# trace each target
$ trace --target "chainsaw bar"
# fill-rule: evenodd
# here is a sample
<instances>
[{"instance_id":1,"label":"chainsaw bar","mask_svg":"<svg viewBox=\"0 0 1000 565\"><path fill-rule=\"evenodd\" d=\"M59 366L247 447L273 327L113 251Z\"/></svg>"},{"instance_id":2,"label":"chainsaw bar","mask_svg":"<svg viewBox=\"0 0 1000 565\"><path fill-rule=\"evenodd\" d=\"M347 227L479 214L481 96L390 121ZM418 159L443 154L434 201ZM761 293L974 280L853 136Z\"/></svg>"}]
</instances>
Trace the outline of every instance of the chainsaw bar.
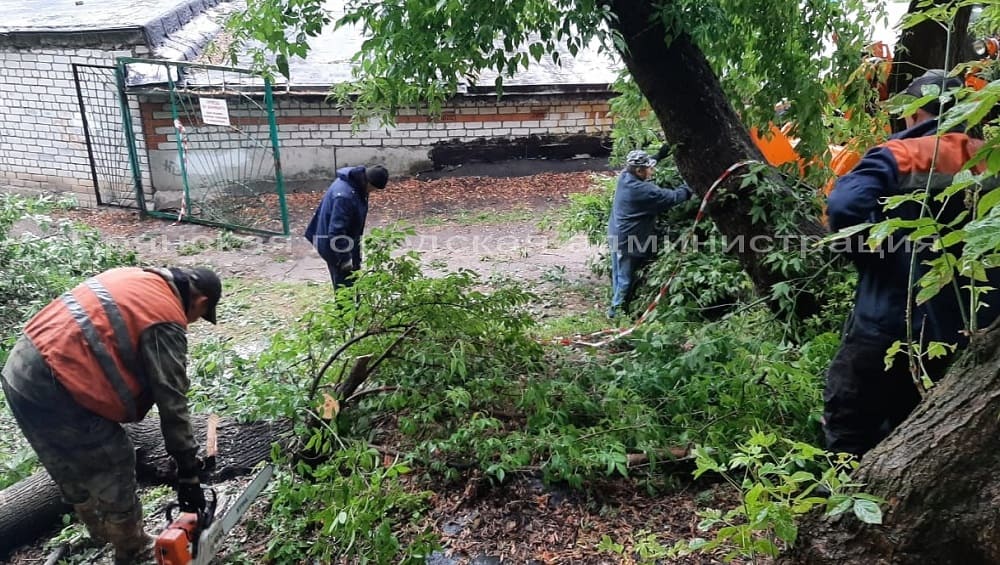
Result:
<instances>
[{"instance_id":1,"label":"chainsaw bar","mask_svg":"<svg viewBox=\"0 0 1000 565\"><path fill-rule=\"evenodd\" d=\"M274 470L273 465L267 463L258 473L234 502L221 516L216 518L210 526L201 533L198 543L198 555L191 560L191 565L208 565L215 557L219 544L223 538L239 521L253 502L271 479Z\"/></svg>"}]
</instances>

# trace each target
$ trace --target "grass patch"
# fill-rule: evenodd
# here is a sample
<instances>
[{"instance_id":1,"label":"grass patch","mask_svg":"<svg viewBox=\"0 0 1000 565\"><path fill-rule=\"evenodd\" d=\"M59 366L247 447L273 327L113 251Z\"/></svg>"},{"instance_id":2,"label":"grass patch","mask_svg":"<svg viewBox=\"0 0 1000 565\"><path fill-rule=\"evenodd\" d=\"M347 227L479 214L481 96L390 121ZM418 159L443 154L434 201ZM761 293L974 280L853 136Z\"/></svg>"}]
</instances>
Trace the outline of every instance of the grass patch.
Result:
<instances>
[{"instance_id":1,"label":"grass patch","mask_svg":"<svg viewBox=\"0 0 1000 565\"><path fill-rule=\"evenodd\" d=\"M536 338L545 341L560 338L568 338L576 335L592 333L612 326L613 324L602 311L594 309L582 312L549 318L540 323L533 334Z\"/></svg>"},{"instance_id":2,"label":"grass patch","mask_svg":"<svg viewBox=\"0 0 1000 565\"><path fill-rule=\"evenodd\" d=\"M296 324L301 315L311 307L333 298L333 292L329 283L309 281L303 282L276 282L236 277L226 277L223 282L223 297L218 306L219 324L214 326L199 323L189 327L189 339L196 344L206 339L227 340L233 342L234 346L250 344Z\"/></svg>"},{"instance_id":3,"label":"grass patch","mask_svg":"<svg viewBox=\"0 0 1000 565\"><path fill-rule=\"evenodd\" d=\"M181 246L177 249L177 254L181 256L189 256L196 255L209 250L220 251L230 251L242 249L249 245L251 241L247 238L238 236L227 230L221 232L213 239L199 238L194 241Z\"/></svg>"}]
</instances>

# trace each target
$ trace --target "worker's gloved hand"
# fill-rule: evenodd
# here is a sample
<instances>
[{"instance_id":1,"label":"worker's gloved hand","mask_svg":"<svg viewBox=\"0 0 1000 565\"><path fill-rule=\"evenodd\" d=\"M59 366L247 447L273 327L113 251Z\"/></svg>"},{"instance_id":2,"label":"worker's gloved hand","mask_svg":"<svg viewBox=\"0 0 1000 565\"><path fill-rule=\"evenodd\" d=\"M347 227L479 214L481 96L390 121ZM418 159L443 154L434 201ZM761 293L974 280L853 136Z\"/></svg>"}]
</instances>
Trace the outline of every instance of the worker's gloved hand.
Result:
<instances>
[{"instance_id":1,"label":"worker's gloved hand","mask_svg":"<svg viewBox=\"0 0 1000 565\"><path fill-rule=\"evenodd\" d=\"M180 512L198 513L206 508L206 502L203 491L197 477L192 478L178 479L176 490Z\"/></svg>"},{"instance_id":2,"label":"worker's gloved hand","mask_svg":"<svg viewBox=\"0 0 1000 565\"><path fill-rule=\"evenodd\" d=\"M694 193L687 184L683 184L678 187L678 188L684 190L686 195L685 200L692 198L694 195Z\"/></svg>"},{"instance_id":3,"label":"worker's gloved hand","mask_svg":"<svg viewBox=\"0 0 1000 565\"><path fill-rule=\"evenodd\" d=\"M349 273L354 270L353 266L353 262L351 260L347 260L342 263L339 267L340 272Z\"/></svg>"},{"instance_id":4,"label":"worker's gloved hand","mask_svg":"<svg viewBox=\"0 0 1000 565\"><path fill-rule=\"evenodd\" d=\"M206 502L201 487L199 475L203 472L205 466L202 460L193 453L187 453L176 458L177 466L177 478L176 489L178 501L181 512L198 512L205 508Z\"/></svg>"},{"instance_id":5,"label":"worker's gloved hand","mask_svg":"<svg viewBox=\"0 0 1000 565\"><path fill-rule=\"evenodd\" d=\"M653 157L657 162L661 161L667 157L671 154L671 148L668 143L664 143Z\"/></svg>"},{"instance_id":6,"label":"worker's gloved hand","mask_svg":"<svg viewBox=\"0 0 1000 565\"><path fill-rule=\"evenodd\" d=\"M197 451L193 450L183 454L174 456L177 476L179 478L185 477L186 478L193 477L205 482L214 467L214 457L208 458L212 460L213 465L209 465L207 460L201 458L196 455Z\"/></svg>"}]
</instances>

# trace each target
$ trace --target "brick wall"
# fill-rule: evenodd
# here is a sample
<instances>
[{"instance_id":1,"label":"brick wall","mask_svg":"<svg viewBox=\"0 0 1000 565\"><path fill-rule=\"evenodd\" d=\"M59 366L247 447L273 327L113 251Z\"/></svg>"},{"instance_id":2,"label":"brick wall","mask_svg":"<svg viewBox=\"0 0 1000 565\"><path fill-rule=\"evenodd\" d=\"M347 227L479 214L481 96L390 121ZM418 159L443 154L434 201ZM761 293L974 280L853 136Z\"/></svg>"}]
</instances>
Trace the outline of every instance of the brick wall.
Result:
<instances>
[{"instance_id":1,"label":"brick wall","mask_svg":"<svg viewBox=\"0 0 1000 565\"><path fill-rule=\"evenodd\" d=\"M276 96L276 106L283 172L291 190L323 188L340 166L364 163L384 163L396 176L464 160L462 151L443 158L440 149L503 142L506 156L533 157L540 146L550 148L573 136L606 139L611 127L606 93L568 93L543 95L514 94L498 102L493 96L459 98L433 120L415 110L402 110L394 127L352 126L350 112L335 108L318 95L311 98ZM42 192L71 192L83 206L97 203L72 64L111 65L121 56L150 56L146 47L121 45L104 48L26 47L1 46L0 61L6 75L0 85L0 186ZM232 129L219 136L200 126L196 117L187 120L192 157L188 173L192 186L228 178L264 185L274 179L266 118L259 110L249 111L233 105L232 121L242 136L234 136ZM169 107L161 101L129 95L144 187L148 193L177 191L182 187L176 139ZM94 152L102 195L108 187L129 191L132 182L121 132L115 86L110 81L106 84L84 84L86 103L113 109L102 117L87 110L89 125L101 138Z\"/></svg>"},{"instance_id":2,"label":"brick wall","mask_svg":"<svg viewBox=\"0 0 1000 565\"><path fill-rule=\"evenodd\" d=\"M340 166L368 163L383 163L396 175L410 174L436 165L435 149L445 145L480 144L502 142L520 156L532 156L523 147L538 146L537 140L544 137L548 146L557 145L560 139L583 136L599 140L606 139L612 126L606 94L576 94L513 97L497 102L495 97L461 99L444 109L441 116L433 120L415 110L402 110L394 127L365 126L354 130L349 111L338 109L324 102L277 97L276 108L283 173L291 189L311 189L324 187ZM270 148L253 148L252 144L235 140L231 130L217 126L204 126L196 115L186 122L189 179L241 175L241 160L261 158ZM159 191L179 191L179 162L174 128L169 105L146 101L141 106L144 133L148 144L153 186ZM266 118L260 111L230 111L230 122L250 139L265 139L268 133ZM213 158L192 162L199 153L214 152ZM263 176L273 175L273 168L263 167L258 173Z\"/></svg>"},{"instance_id":3,"label":"brick wall","mask_svg":"<svg viewBox=\"0 0 1000 565\"><path fill-rule=\"evenodd\" d=\"M83 206L95 203L94 185L72 64L113 65L116 57L137 55L134 49L13 48L0 46L0 65L4 70L4 79L0 84L0 186L13 187L31 192L71 192ZM109 110L105 118L98 119L100 113L87 113L92 117L91 130L97 128L106 138L108 147L96 147L100 182L105 185L121 174L111 162L116 160L112 154L118 149L111 145L120 130L120 113L114 114ZM94 107L101 106L112 108L118 104L114 84L86 84L85 88ZM124 141L119 139L120 147L124 147ZM85 77L98 77L84 73ZM126 169L123 174L132 174Z\"/></svg>"}]
</instances>

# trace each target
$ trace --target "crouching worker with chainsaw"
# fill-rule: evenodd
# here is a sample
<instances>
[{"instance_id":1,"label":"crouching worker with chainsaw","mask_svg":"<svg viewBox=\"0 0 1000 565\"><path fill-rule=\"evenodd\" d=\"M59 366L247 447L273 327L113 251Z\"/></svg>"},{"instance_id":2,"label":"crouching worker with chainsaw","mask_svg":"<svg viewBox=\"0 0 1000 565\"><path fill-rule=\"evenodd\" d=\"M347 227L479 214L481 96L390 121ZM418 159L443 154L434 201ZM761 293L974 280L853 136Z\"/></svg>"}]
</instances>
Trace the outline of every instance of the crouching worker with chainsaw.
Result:
<instances>
[{"instance_id":1,"label":"crouching worker with chainsaw","mask_svg":"<svg viewBox=\"0 0 1000 565\"><path fill-rule=\"evenodd\" d=\"M656 237L654 233L656 217L675 205L689 199L693 192L684 184L672 189L662 188L651 182L657 160L669 155L669 146L664 145L655 158L640 150L630 151L626 158L626 169L620 174L614 194L611 214L608 227L609 244L612 262L612 300L606 316L613 319L630 300L638 271L652 259L656 249Z\"/></svg>"},{"instance_id":2,"label":"crouching worker with chainsaw","mask_svg":"<svg viewBox=\"0 0 1000 565\"><path fill-rule=\"evenodd\" d=\"M186 375L187 325L201 318L216 324L216 308L221 296L221 281L209 269L161 269L117 268L88 279L41 310L28 323L9 356L0 379L7 402L20 427L38 457L94 540L112 543L116 565L152 559L152 538L144 532L142 510L137 494L134 447L120 423L140 421L155 403L158 408L166 450L176 462L178 479L176 489L182 512L203 510L206 502L197 476L202 466L197 456L198 446L193 436L186 395L190 384Z\"/></svg>"}]
</instances>

